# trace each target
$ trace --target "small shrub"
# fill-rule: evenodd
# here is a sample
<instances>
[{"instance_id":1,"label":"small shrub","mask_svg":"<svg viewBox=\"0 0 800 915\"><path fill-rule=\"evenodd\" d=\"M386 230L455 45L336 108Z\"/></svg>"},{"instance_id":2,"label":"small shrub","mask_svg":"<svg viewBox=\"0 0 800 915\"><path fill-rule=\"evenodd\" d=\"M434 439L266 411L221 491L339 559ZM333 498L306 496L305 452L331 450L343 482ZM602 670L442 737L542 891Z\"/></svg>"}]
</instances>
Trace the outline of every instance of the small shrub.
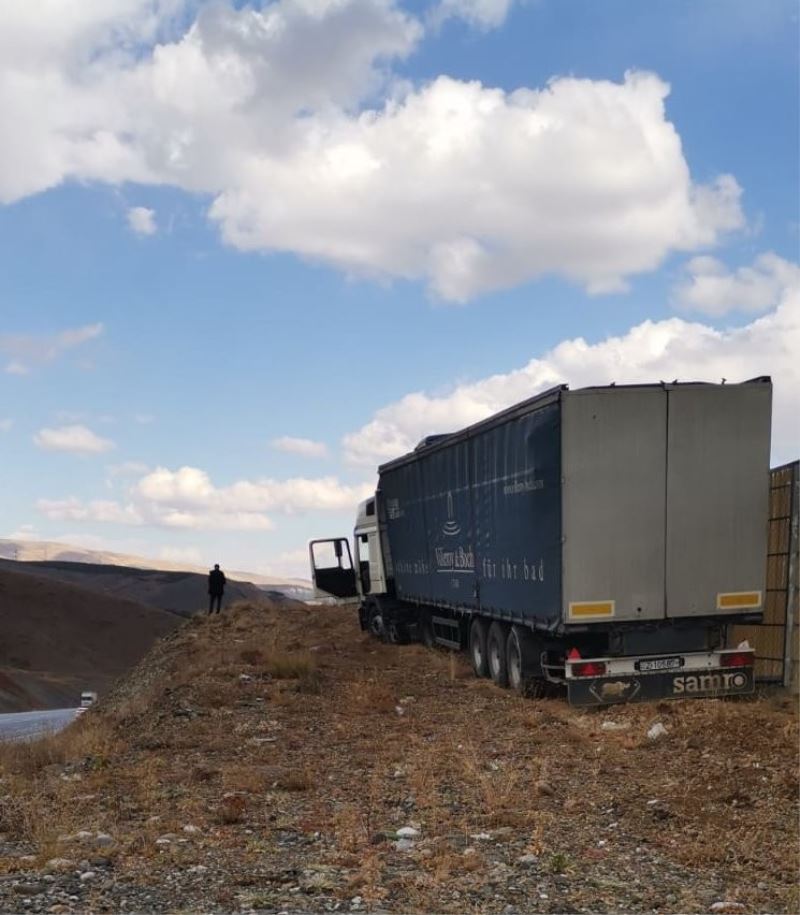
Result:
<instances>
[{"instance_id":1,"label":"small shrub","mask_svg":"<svg viewBox=\"0 0 800 915\"><path fill-rule=\"evenodd\" d=\"M244 819L247 805L245 798L241 795L237 795L233 794L224 796L216 812L216 817L219 823L230 825L240 822Z\"/></svg>"},{"instance_id":2,"label":"small shrub","mask_svg":"<svg viewBox=\"0 0 800 915\"><path fill-rule=\"evenodd\" d=\"M569 865L569 856L561 852L554 853L548 860L546 867L549 873L554 874L560 874L565 872Z\"/></svg>"},{"instance_id":3,"label":"small shrub","mask_svg":"<svg viewBox=\"0 0 800 915\"><path fill-rule=\"evenodd\" d=\"M293 792L299 792L306 791L312 788L314 784L311 774L307 770L284 773L277 781L276 787L282 790Z\"/></svg>"},{"instance_id":4,"label":"small shrub","mask_svg":"<svg viewBox=\"0 0 800 915\"><path fill-rule=\"evenodd\" d=\"M310 676L315 669L314 659L310 655L303 653L287 653L276 651L269 654L264 660L264 672L275 679L299 679Z\"/></svg>"},{"instance_id":5,"label":"small shrub","mask_svg":"<svg viewBox=\"0 0 800 915\"><path fill-rule=\"evenodd\" d=\"M320 673L317 668L312 668L308 673L300 677L295 688L297 692L302 694L317 695L321 694L322 688L322 678Z\"/></svg>"}]
</instances>

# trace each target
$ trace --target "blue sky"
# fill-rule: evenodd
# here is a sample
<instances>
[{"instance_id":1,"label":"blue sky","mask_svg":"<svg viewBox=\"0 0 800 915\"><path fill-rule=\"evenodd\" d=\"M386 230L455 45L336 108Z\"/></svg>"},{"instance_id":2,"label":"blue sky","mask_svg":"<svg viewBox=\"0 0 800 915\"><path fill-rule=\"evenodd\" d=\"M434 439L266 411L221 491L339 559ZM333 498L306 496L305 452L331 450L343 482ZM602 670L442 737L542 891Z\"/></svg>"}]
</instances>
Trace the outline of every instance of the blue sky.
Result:
<instances>
[{"instance_id":1,"label":"blue sky","mask_svg":"<svg viewBox=\"0 0 800 915\"><path fill-rule=\"evenodd\" d=\"M440 5L369 0L303 0L233 5L167 0L64 1L57 20L47 20L32 0L13 0L0 12L0 122L6 142L0 153L0 437L5 498L0 537L33 537L278 574L304 574L304 543L313 536L348 532L355 502L369 490L377 464L429 433L459 427L557 381L580 384L679 377L736 380L771 372L776 382L774 459L797 457L798 441L798 54L796 5L791 2L580 0L450 0Z\"/></svg>"}]
</instances>

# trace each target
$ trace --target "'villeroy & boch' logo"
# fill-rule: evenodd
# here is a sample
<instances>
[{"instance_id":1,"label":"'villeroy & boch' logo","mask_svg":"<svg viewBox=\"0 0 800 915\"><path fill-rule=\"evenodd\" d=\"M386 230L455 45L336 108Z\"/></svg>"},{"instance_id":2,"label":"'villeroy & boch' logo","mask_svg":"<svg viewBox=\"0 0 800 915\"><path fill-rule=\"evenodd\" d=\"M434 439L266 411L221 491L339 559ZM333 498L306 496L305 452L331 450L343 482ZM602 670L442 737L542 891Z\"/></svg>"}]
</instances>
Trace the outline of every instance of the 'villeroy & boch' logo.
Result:
<instances>
[{"instance_id":1,"label":"'villeroy & boch' logo","mask_svg":"<svg viewBox=\"0 0 800 915\"><path fill-rule=\"evenodd\" d=\"M447 536L454 536L459 534L461 530L460 523L454 518L454 509L452 493L449 491L447 498L447 509L448 519L444 524L442 529L444 534Z\"/></svg>"}]
</instances>

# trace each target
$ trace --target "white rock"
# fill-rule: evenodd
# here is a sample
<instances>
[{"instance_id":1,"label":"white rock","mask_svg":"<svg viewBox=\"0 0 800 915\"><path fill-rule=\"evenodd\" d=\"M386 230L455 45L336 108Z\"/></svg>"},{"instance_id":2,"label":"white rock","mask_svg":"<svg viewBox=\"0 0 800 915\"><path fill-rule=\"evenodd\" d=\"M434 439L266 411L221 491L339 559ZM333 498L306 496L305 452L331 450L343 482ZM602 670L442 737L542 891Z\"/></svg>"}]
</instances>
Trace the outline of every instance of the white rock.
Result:
<instances>
[{"instance_id":1,"label":"white rock","mask_svg":"<svg viewBox=\"0 0 800 915\"><path fill-rule=\"evenodd\" d=\"M623 722L616 722L611 720L607 720L602 722L601 726L601 730L606 731L619 731L624 730L628 728L627 724Z\"/></svg>"},{"instance_id":2,"label":"white rock","mask_svg":"<svg viewBox=\"0 0 800 915\"><path fill-rule=\"evenodd\" d=\"M464 849L462 854L465 856L471 856L477 853L475 847L469 846Z\"/></svg>"},{"instance_id":3,"label":"white rock","mask_svg":"<svg viewBox=\"0 0 800 915\"><path fill-rule=\"evenodd\" d=\"M398 705L395 708L396 713L400 716L402 716L405 714L405 710L402 706Z\"/></svg>"},{"instance_id":4,"label":"white rock","mask_svg":"<svg viewBox=\"0 0 800 915\"><path fill-rule=\"evenodd\" d=\"M171 844L172 839L165 837L161 837L156 840L155 844L161 846L166 846Z\"/></svg>"},{"instance_id":5,"label":"white rock","mask_svg":"<svg viewBox=\"0 0 800 915\"><path fill-rule=\"evenodd\" d=\"M484 832L479 832L481 833L471 834L470 838L474 840L481 841L486 841L491 840L492 837L490 833Z\"/></svg>"},{"instance_id":6,"label":"white rock","mask_svg":"<svg viewBox=\"0 0 800 915\"><path fill-rule=\"evenodd\" d=\"M405 826L397 830L396 834L399 838L412 839L417 837L421 834L419 830L411 826Z\"/></svg>"},{"instance_id":7,"label":"white rock","mask_svg":"<svg viewBox=\"0 0 800 915\"><path fill-rule=\"evenodd\" d=\"M354 896L351 900L351 905L356 908L361 906L363 900L361 896Z\"/></svg>"},{"instance_id":8,"label":"white rock","mask_svg":"<svg viewBox=\"0 0 800 915\"><path fill-rule=\"evenodd\" d=\"M415 847L415 843L410 839L404 838L399 838L394 844L395 849L398 851L409 851Z\"/></svg>"},{"instance_id":9,"label":"white rock","mask_svg":"<svg viewBox=\"0 0 800 915\"><path fill-rule=\"evenodd\" d=\"M742 910L746 907L740 903L729 901L716 901L710 907L712 912L725 912Z\"/></svg>"},{"instance_id":10,"label":"white rock","mask_svg":"<svg viewBox=\"0 0 800 915\"><path fill-rule=\"evenodd\" d=\"M92 880L96 878L96 873L92 871L87 871L82 873L79 878L81 882L87 882Z\"/></svg>"},{"instance_id":11,"label":"white rock","mask_svg":"<svg viewBox=\"0 0 800 915\"><path fill-rule=\"evenodd\" d=\"M46 866L47 870L55 870L60 871L73 869L74 865L74 862L66 858L56 857L47 861Z\"/></svg>"},{"instance_id":12,"label":"white rock","mask_svg":"<svg viewBox=\"0 0 800 915\"><path fill-rule=\"evenodd\" d=\"M86 841L90 840L94 838L94 834L87 830L81 830L75 834L74 839L78 841Z\"/></svg>"},{"instance_id":13,"label":"white rock","mask_svg":"<svg viewBox=\"0 0 800 915\"><path fill-rule=\"evenodd\" d=\"M666 735L668 732L664 725L660 722L657 722L648 729L647 734L648 739L652 741L660 738Z\"/></svg>"},{"instance_id":14,"label":"white rock","mask_svg":"<svg viewBox=\"0 0 800 915\"><path fill-rule=\"evenodd\" d=\"M114 840L112 836L106 833L97 833L94 838L93 843L97 846L102 847L106 847L114 844Z\"/></svg>"},{"instance_id":15,"label":"white rock","mask_svg":"<svg viewBox=\"0 0 800 915\"><path fill-rule=\"evenodd\" d=\"M518 863L525 865L533 865L539 863L539 857L533 854L529 853L528 854L524 854L517 859Z\"/></svg>"},{"instance_id":16,"label":"white rock","mask_svg":"<svg viewBox=\"0 0 800 915\"><path fill-rule=\"evenodd\" d=\"M183 832L190 834L197 834L201 832L200 828L192 824L188 824L183 827Z\"/></svg>"},{"instance_id":17,"label":"white rock","mask_svg":"<svg viewBox=\"0 0 800 915\"><path fill-rule=\"evenodd\" d=\"M194 874L203 874L208 871L208 867L201 864L191 866L188 870L188 872Z\"/></svg>"}]
</instances>

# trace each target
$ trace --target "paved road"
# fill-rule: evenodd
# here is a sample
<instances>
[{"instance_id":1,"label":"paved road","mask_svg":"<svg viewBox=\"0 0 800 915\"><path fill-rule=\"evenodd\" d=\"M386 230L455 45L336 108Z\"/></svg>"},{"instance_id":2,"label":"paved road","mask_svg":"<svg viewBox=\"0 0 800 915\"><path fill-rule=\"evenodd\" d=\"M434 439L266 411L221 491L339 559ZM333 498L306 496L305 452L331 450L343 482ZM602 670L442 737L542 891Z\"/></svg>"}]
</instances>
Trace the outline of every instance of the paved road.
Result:
<instances>
[{"instance_id":1,"label":"paved road","mask_svg":"<svg viewBox=\"0 0 800 915\"><path fill-rule=\"evenodd\" d=\"M36 711L5 714L0 714L0 740L17 740L28 739L61 730L75 718L76 709L59 709L55 710Z\"/></svg>"}]
</instances>

